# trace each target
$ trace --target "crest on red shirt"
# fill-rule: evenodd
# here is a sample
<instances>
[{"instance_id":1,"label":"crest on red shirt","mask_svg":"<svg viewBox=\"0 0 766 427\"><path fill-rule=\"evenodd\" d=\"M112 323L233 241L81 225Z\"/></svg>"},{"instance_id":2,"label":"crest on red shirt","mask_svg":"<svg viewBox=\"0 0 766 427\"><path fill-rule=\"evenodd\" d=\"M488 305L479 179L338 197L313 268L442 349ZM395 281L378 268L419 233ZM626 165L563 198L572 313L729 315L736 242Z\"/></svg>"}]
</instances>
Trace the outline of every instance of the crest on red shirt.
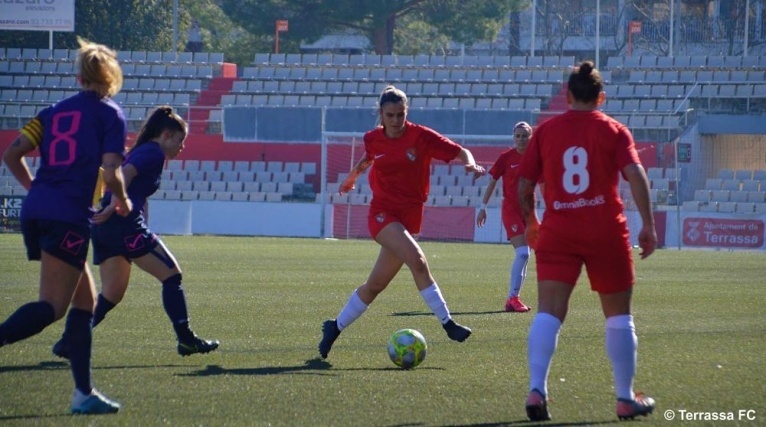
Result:
<instances>
[{"instance_id":1,"label":"crest on red shirt","mask_svg":"<svg viewBox=\"0 0 766 427\"><path fill-rule=\"evenodd\" d=\"M513 224L511 228L512 228L512 232L516 232L518 231L518 227L517 224Z\"/></svg>"},{"instance_id":2,"label":"crest on red shirt","mask_svg":"<svg viewBox=\"0 0 766 427\"><path fill-rule=\"evenodd\" d=\"M413 148L411 148L406 151L406 155L410 161L414 162L416 159L416 150L413 146Z\"/></svg>"},{"instance_id":3,"label":"crest on red shirt","mask_svg":"<svg viewBox=\"0 0 766 427\"><path fill-rule=\"evenodd\" d=\"M375 218L377 222L382 223L384 222L385 218L385 213L378 213Z\"/></svg>"}]
</instances>

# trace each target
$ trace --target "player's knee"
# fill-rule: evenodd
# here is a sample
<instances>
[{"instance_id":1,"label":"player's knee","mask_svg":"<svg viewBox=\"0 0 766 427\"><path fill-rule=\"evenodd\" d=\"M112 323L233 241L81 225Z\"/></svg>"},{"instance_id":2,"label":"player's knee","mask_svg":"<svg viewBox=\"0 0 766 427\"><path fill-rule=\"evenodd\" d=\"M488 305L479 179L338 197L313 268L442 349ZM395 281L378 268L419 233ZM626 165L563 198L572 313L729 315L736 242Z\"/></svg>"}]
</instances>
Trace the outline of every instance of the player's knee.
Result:
<instances>
[{"instance_id":1,"label":"player's knee","mask_svg":"<svg viewBox=\"0 0 766 427\"><path fill-rule=\"evenodd\" d=\"M127 281L119 280L112 280L108 281L104 281L102 285L101 296L113 304L116 305L120 303L124 297L127 289L128 283Z\"/></svg>"},{"instance_id":2,"label":"player's knee","mask_svg":"<svg viewBox=\"0 0 766 427\"><path fill-rule=\"evenodd\" d=\"M521 246L515 249L515 251L516 257L525 262L529 260L530 255L530 251L528 246Z\"/></svg>"},{"instance_id":3,"label":"player's knee","mask_svg":"<svg viewBox=\"0 0 766 427\"><path fill-rule=\"evenodd\" d=\"M358 288L357 292L360 298L364 302L368 304L372 302L387 286L388 282L385 283L381 282L377 282L373 280L369 280Z\"/></svg>"},{"instance_id":4,"label":"player's knee","mask_svg":"<svg viewBox=\"0 0 766 427\"><path fill-rule=\"evenodd\" d=\"M425 255L420 251L417 256L408 261L407 264L411 271L413 275L417 275L428 274L429 270L428 264Z\"/></svg>"}]
</instances>

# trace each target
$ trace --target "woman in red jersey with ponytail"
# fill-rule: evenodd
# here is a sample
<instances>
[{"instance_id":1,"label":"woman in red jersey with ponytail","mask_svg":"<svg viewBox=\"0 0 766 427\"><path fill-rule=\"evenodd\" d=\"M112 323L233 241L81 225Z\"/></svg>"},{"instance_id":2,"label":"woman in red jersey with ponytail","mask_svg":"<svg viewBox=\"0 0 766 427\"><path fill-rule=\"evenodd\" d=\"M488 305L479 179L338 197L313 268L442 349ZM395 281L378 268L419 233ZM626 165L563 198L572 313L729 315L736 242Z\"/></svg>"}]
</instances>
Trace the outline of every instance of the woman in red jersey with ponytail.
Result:
<instances>
[{"instance_id":1,"label":"woman in red jersey with ponytail","mask_svg":"<svg viewBox=\"0 0 766 427\"><path fill-rule=\"evenodd\" d=\"M381 245L379 256L367 280L353 292L347 303L336 318L324 322L322 339L319 345L320 356L326 358L340 332L361 316L367 308L386 287L405 264L410 269L417 287L426 303L440 321L450 339L461 342L470 336L472 330L453 321L438 285L432 275L425 256L416 239L421 229L424 206L428 196L431 159L449 162L457 158L465 165L465 171L478 177L485 173L484 168L476 164L471 152L433 130L406 120L408 104L406 93L392 86L387 86L379 97L379 127L366 133L364 137L365 153L338 190L342 193L351 191L358 176L371 167L369 180L373 195L368 216L368 225L371 236Z\"/></svg>"},{"instance_id":2,"label":"woman in red jersey with ponytail","mask_svg":"<svg viewBox=\"0 0 766 427\"><path fill-rule=\"evenodd\" d=\"M655 405L654 399L633 391L637 354L637 338L631 310L631 300L635 277L627 222L618 190L618 174L628 181L643 223L638 236L642 259L652 254L657 244L648 180L639 159L631 133L624 125L598 110L605 98L601 75L588 60L575 68L569 76L567 98L570 110L538 126L522 159L519 174L519 199L526 223L526 240L535 251L538 285L538 311L530 327L528 339L530 391L526 404L527 416L533 421L549 420L547 379L560 328L567 314L570 297L584 264L593 291L598 292L605 319L605 347L613 369L617 416L622 419L651 414ZM543 195L546 209L541 225L534 210L534 185L544 181Z\"/></svg>"}]
</instances>

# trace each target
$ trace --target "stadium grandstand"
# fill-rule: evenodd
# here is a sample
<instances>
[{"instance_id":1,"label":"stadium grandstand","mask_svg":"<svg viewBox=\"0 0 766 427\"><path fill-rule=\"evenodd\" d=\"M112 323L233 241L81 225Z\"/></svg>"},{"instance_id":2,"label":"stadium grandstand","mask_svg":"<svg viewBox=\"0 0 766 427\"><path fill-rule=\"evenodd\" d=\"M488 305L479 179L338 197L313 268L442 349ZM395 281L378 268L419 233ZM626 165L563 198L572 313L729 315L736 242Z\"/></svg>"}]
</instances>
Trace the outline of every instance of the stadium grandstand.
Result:
<instances>
[{"instance_id":1,"label":"stadium grandstand","mask_svg":"<svg viewBox=\"0 0 766 427\"><path fill-rule=\"evenodd\" d=\"M394 55L323 53L260 53L244 68L227 62L222 53L125 51L117 53L125 74L123 89L114 99L122 105L134 133L154 105L170 104L188 119L192 130L186 148L177 160L168 161L160 190L154 196L153 227L161 232L185 234L198 233L366 237L363 212L371 194L363 176L353 194L337 195L338 184L362 150L361 134L375 124L374 110L379 92L390 83L402 88L411 99L411 120L433 127L469 146L480 162L489 166L510 141L510 128L521 119L536 125L567 109L565 82L573 64L593 56L583 46L565 55L490 55L480 51L459 55ZM644 42L629 54L615 49L602 59L600 68L607 85L607 100L602 110L628 126L634 135L651 182L651 192L665 245L762 249L766 214L766 142L763 116L766 112L766 54L706 54L702 44L687 43L682 55L656 54L648 30ZM77 91L73 50L6 47L0 50L0 148L8 145L18 129L42 107ZM425 238L502 242L501 224L488 224L490 231L476 228L473 220L488 178L474 180L449 164L434 164L428 208L439 221L454 221L455 212L463 212L454 235L425 230ZM733 221L750 233L760 233L757 247L699 242L697 234ZM23 197L25 193L3 165L0 169L0 197ZM274 224L243 226L248 218L291 218L292 229ZM628 187L621 185L621 195L636 222ZM614 34L621 25L605 26L605 39ZM490 200L490 207L500 206L499 188ZM204 219L206 213L219 216L215 225ZM173 217L181 209L187 213L183 222ZM590 40L588 31L580 31L575 37ZM303 221L305 228L294 227L293 219ZM754 37L766 38L758 26Z\"/></svg>"}]
</instances>

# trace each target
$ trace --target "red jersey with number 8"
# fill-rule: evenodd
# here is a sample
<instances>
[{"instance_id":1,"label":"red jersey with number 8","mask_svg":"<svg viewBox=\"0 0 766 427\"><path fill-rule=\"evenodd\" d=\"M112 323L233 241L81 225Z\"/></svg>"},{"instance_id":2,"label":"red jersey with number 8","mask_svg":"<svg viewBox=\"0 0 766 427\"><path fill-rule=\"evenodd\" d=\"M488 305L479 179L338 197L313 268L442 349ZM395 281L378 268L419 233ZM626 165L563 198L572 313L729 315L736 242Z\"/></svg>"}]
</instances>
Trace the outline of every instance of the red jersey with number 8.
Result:
<instances>
[{"instance_id":1,"label":"red jersey with number 8","mask_svg":"<svg viewBox=\"0 0 766 427\"><path fill-rule=\"evenodd\" d=\"M624 125L599 111L582 111L570 110L538 126L523 157L519 173L523 177L532 181L545 183L543 196L546 207L543 226L561 236L573 235L590 237L612 232L615 228L606 229L609 224L624 226L623 206L618 193L618 174L627 165L640 163L632 136Z\"/></svg>"}]
</instances>

